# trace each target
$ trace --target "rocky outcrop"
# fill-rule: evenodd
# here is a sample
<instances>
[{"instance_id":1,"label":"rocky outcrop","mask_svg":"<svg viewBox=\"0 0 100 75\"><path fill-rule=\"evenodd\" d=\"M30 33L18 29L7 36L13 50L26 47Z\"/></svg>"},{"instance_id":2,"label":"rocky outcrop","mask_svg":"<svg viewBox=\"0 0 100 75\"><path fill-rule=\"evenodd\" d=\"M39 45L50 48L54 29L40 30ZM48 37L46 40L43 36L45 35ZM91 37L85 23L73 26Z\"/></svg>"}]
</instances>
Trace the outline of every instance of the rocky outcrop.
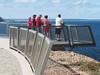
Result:
<instances>
[{"instance_id":1,"label":"rocky outcrop","mask_svg":"<svg viewBox=\"0 0 100 75\"><path fill-rule=\"evenodd\" d=\"M92 75L87 72L83 71L82 71L78 68L80 68L79 64L80 66L82 62L97 62L95 63L99 62L95 60L94 59L87 56L76 53L72 51L51 51L48 62L45 69L44 74L45 75ZM95 75L97 75L96 73Z\"/></svg>"},{"instance_id":2,"label":"rocky outcrop","mask_svg":"<svg viewBox=\"0 0 100 75\"><path fill-rule=\"evenodd\" d=\"M0 18L0 22L4 22L5 21L1 16Z\"/></svg>"}]
</instances>

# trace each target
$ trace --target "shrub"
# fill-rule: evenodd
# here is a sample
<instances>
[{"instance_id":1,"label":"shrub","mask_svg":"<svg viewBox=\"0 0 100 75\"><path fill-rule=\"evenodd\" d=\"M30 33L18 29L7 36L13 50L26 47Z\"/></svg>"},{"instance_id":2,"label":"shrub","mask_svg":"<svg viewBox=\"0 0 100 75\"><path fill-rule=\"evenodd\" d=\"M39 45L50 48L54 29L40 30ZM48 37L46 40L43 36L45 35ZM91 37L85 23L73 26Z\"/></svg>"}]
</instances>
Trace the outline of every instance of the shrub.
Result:
<instances>
[{"instance_id":1,"label":"shrub","mask_svg":"<svg viewBox=\"0 0 100 75\"><path fill-rule=\"evenodd\" d=\"M100 67L100 63L92 62L85 62L81 65L80 66L80 70L85 71L99 71Z\"/></svg>"}]
</instances>

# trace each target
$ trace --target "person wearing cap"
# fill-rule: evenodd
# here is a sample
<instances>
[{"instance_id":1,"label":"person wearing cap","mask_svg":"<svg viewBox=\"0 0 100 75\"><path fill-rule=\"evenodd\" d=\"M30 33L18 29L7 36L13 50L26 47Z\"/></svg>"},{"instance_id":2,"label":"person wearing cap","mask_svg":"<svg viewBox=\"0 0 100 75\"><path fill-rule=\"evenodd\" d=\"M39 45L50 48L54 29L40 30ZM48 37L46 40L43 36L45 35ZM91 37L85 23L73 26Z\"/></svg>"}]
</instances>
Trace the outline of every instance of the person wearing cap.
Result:
<instances>
[{"instance_id":1,"label":"person wearing cap","mask_svg":"<svg viewBox=\"0 0 100 75\"><path fill-rule=\"evenodd\" d=\"M32 22L32 29L35 30L36 26L36 15L33 15Z\"/></svg>"}]
</instances>

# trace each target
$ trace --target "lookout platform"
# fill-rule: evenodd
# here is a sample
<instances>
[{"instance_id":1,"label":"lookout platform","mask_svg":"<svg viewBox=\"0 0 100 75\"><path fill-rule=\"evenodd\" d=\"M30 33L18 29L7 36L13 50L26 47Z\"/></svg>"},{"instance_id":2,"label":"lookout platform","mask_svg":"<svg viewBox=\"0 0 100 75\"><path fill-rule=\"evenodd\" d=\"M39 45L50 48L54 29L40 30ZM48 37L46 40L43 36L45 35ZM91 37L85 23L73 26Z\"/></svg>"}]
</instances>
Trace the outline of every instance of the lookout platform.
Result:
<instances>
[{"instance_id":1,"label":"lookout platform","mask_svg":"<svg viewBox=\"0 0 100 75\"><path fill-rule=\"evenodd\" d=\"M0 75L34 75L34 73L32 71L30 66L28 62L25 58L24 56L13 50L9 48L9 37L7 36L1 36L0 39Z\"/></svg>"}]
</instances>

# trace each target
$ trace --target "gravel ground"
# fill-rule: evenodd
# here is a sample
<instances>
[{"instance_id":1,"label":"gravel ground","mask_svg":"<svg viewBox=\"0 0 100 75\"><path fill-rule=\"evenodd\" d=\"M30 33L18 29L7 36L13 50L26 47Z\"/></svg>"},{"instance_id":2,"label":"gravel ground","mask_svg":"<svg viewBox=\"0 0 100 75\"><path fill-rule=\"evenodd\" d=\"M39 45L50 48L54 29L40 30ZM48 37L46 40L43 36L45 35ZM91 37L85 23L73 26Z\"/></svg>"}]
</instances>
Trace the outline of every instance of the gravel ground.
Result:
<instances>
[{"instance_id":1,"label":"gravel ground","mask_svg":"<svg viewBox=\"0 0 100 75\"><path fill-rule=\"evenodd\" d=\"M97 62L97 61L89 57L75 53L70 51L65 51L67 52L63 51L52 51L50 54L49 59L47 63L46 68L44 72L44 75L90 75L85 72L80 71L78 67L71 66L71 64L77 63L78 62L93 61Z\"/></svg>"},{"instance_id":2,"label":"gravel ground","mask_svg":"<svg viewBox=\"0 0 100 75\"><path fill-rule=\"evenodd\" d=\"M48 63L44 73L44 75L72 75L72 73L65 67L53 61L49 60L48 59Z\"/></svg>"}]
</instances>

